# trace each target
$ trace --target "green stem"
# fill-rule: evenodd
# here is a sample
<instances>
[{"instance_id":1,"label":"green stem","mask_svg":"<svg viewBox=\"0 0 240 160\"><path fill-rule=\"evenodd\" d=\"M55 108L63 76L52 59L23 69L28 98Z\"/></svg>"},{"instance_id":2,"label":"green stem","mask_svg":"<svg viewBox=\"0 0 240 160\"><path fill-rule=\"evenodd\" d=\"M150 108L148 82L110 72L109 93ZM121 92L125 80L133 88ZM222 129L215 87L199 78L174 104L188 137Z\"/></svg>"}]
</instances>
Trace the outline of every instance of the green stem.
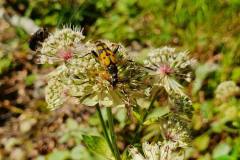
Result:
<instances>
[{"instance_id":1,"label":"green stem","mask_svg":"<svg viewBox=\"0 0 240 160\"><path fill-rule=\"evenodd\" d=\"M152 98L154 99L152 99L148 108L143 117L142 123L144 123L145 119L146 121L147 116L152 109L153 109L154 105L153 105L157 97L156 96Z\"/></svg>"},{"instance_id":2,"label":"green stem","mask_svg":"<svg viewBox=\"0 0 240 160\"><path fill-rule=\"evenodd\" d=\"M107 107L107 113L109 125L109 129L111 137L113 147L115 151L116 157L117 160L121 160L120 153L117 146L115 133L114 132L113 120L112 109L109 107Z\"/></svg>"},{"instance_id":3,"label":"green stem","mask_svg":"<svg viewBox=\"0 0 240 160\"><path fill-rule=\"evenodd\" d=\"M101 111L100 107L97 103L96 107L98 114L102 127L104 136L113 155L115 156L114 148L113 147L108 134L105 122L104 121Z\"/></svg>"},{"instance_id":4,"label":"green stem","mask_svg":"<svg viewBox=\"0 0 240 160\"><path fill-rule=\"evenodd\" d=\"M138 139L138 138L140 135L142 128L143 124L145 121L149 113L153 108L154 107L154 103L157 97L157 93L159 92L156 92L153 97L146 112L144 113L143 118L141 122L142 123L138 125L136 131L137 129L136 135L133 140L132 143L135 143Z\"/></svg>"}]
</instances>

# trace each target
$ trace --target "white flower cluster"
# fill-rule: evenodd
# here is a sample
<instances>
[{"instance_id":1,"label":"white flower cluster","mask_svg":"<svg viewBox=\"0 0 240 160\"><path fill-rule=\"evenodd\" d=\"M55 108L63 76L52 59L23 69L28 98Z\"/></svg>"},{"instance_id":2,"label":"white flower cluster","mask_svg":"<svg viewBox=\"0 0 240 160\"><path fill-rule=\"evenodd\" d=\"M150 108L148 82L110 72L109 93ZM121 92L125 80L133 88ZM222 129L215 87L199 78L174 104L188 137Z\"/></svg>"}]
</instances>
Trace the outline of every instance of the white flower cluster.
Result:
<instances>
[{"instance_id":1,"label":"white flower cluster","mask_svg":"<svg viewBox=\"0 0 240 160\"><path fill-rule=\"evenodd\" d=\"M164 48L155 49L150 52L148 57L147 58L144 62L145 66L151 70L152 70L151 76L152 74L153 78L153 85L157 86L161 86L165 88L166 91L170 94L174 93L174 94L178 93L176 94L184 95L183 90L182 92L183 87L182 86L178 81L183 80L190 82L192 78L192 68L195 64L195 60L194 59L190 59L188 55L188 52L184 51L185 52L177 52L174 48L166 47L162 47Z\"/></svg>"},{"instance_id":2,"label":"white flower cluster","mask_svg":"<svg viewBox=\"0 0 240 160\"><path fill-rule=\"evenodd\" d=\"M225 81L221 83L220 83L217 88L215 92L215 95L217 99L222 101L226 101L229 97L234 96L240 93L240 89L236 84L235 82L231 81Z\"/></svg>"},{"instance_id":3,"label":"white flower cluster","mask_svg":"<svg viewBox=\"0 0 240 160\"><path fill-rule=\"evenodd\" d=\"M56 31L52 34L42 43L42 47L40 51L39 63L43 64L44 63L50 63L50 64L63 61L66 61L70 59L76 54L83 55L87 53L87 47L81 41L85 38L82 33L82 30L76 28L72 30L73 29L68 28L64 28Z\"/></svg>"},{"instance_id":4,"label":"white flower cluster","mask_svg":"<svg viewBox=\"0 0 240 160\"><path fill-rule=\"evenodd\" d=\"M190 132L187 122L182 119L178 115L174 114L169 114L162 118L161 127L163 134L162 134L164 139L168 141L172 141L175 145L177 147L179 147L184 148L188 146L191 139Z\"/></svg>"},{"instance_id":5,"label":"white flower cluster","mask_svg":"<svg viewBox=\"0 0 240 160\"><path fill-rule=\"evenodd\" d=\"M177 147L176 146L172 141L166 141L160 142L160 141L157 143L153 143L149 144L148 142L143 143L142 146L143 151L144 155L143 155L135 148L134 147L129 149L129 152L132 158L131 160L183 160L184 158L184 154L181 152L176 152Z\"/></svg>"},{"instance_id":6,"label":"white flower cluster","mask_svg":"<svg viewBox=\"0 0 240 160\"><path fill-rule=\"evenodd\" d=\"M103 42L112 50L114 50L116 46L119 46L117 57L118 76L119 82L114 89L110 82L111 76L107 71L105 67L101 65L97 57L95 57L90 51L96 51L96 44L89 42L83 43L84 36L82 34L81 30L76 29L64 28L65 29L58 30L51 34L43 43L40 52L40 63L51 63L60 62L60 66L50 74L49 79L50 79L46 90L46 99L50 109L55 109L65 101L67 97L75 97L83 104L90 106L94 106L97 104L107 107L114 106L124 106L136 101L135 99L137 96L144 95L144 86L142 79L146 72L138 66L138 64L130 60L126 53L126 49L120 44L116 44L105 40L100 40Z\"/></svg>"},{"instance_id":7,"label":"white flower cluster","mask_svg":"<svg viewBox=\"0 0 240 160\"><path fill-rule=\"evenodd\" d=\"M50 110L57 109L54 107L59 106L65 101L64 93L63 92L64 88L64 84L59 81L56 79L50 79L48 83L48 85L45 90L46 98L45 96L46 100L47 104L48 102L48 107Z\"/></svg>"},{"instance_id":8,"label":"white flower cluster","mask_svg":"<svg viewBox=\"0 0 240 160\"><path fill-rule=\"evenodd\" d=\"M160 126L163 139L162 141L158 141L157 143L153 143L149 144L148 142L144 142L142 145L142 149L144 154L143 156L137 149L133 147L129 149L129 152L132 158L132 160L182 160L184 157L184 149L186 149L189 145L191 139L190 134L190 132L188 128L188 124L179 117L178 115L174 114L167 114L161 118Z\"/></svg>"}]
</instances>

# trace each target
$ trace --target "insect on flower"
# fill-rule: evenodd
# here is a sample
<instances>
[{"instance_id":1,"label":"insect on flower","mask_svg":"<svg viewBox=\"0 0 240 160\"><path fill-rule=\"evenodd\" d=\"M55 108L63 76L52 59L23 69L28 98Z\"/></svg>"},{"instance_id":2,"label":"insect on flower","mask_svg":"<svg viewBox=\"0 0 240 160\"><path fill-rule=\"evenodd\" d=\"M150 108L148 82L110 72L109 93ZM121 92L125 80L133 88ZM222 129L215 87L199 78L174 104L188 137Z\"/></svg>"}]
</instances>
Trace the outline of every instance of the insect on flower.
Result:
<instances>
[{"instance_id":1,"label":"insect on flower","mask_svg":"<svg viewBox=\"0 0 240 160\"><path fill-rule=\"evenodd\" d=\"M42 42L47 38L48 38L49 34L49 33L47 28L41 28L39 29L34 33L33 34L30 38L29 43L29 48L34 51L35 51L40 47Z\"/></svg>"},{"instance_id":2,"label":"insect on flower","mask_svg":"<svg viewBox=\"0 0 240 160\"><path fill-rule=\"evenodd\" d=\"M97 57L100 63L108 72L111 76L111 83L114 88L118 82L118 70L117 65L116 54L119 48L119 46L116 47L113 51L103 42L98 40L98 41L95 42L96 46L96 51L93 50L91 53L96 57Z\"/></svg>"}]
</instances>

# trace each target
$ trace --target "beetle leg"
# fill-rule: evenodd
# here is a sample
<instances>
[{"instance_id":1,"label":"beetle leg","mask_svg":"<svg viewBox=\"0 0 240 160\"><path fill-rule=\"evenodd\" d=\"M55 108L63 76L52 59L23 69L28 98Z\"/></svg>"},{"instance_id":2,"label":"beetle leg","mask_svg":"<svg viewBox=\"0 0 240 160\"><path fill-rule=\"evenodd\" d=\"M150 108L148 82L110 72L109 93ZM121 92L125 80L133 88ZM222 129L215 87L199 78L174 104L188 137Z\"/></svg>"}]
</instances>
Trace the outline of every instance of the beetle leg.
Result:
<instances>
[{"instance_id":1,"label":"beetle leg","mask_svg":"<svg viewBox=\"0 0 240 160\"><path fill-rule=\"evenodd\" d=\"M117 46L113 51L114 54L116 54L120 46L118 44Z\"/></svg>"},{"instance_id":2,"label":"beetle leg","mask_svg":"<svg viewBox=\"0 0 240 160\"><path fill-rule=\"evenodd\" d=\"M79 58L82 58L92 53L88 53L84 55Z\"/></svg>"},{"instance_id":3,"label":"beetle leg","mask_svg":"<svg viewBox=\"0 0 240 160\"><path fill-rule=\"evenodd\" d=\"M98 57L98 54L96 52L92 50L91 53L96 57Z\"/></svg>"},{"instance_id":4,"label":"beetle leg","mask_svg":"<svg viewBox=\"0 0 240 160\"><path fill-rule=\"evenodd\" d=\"M97 53L95 51L91 51L91 53L88 53L80 57L81 58L82 58L90 54L92 54L96 57L98 57Z\"/></svg>"}]
</instances>

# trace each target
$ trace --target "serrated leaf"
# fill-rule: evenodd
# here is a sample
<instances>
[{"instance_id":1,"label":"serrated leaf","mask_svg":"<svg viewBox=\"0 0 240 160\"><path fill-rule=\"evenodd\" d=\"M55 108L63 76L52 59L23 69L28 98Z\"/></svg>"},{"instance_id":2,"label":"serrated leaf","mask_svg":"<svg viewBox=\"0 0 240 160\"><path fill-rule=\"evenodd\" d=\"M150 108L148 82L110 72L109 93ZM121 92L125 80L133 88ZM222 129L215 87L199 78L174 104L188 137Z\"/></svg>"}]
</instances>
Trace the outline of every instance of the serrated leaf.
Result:
<instances>
[{"instance_id":1,"label":"serrated leaf","mask_svg":"<svg viewBox=\"0 0 240 160\"><path fill-rule=\"evenodd\" d=\"M97 136L93 136L83 135L83 141L89 149L91 151L109 160L113 160L114 159L112 155L111 151L106 142L104 138Z\"/></svg>"}]
</instances>

